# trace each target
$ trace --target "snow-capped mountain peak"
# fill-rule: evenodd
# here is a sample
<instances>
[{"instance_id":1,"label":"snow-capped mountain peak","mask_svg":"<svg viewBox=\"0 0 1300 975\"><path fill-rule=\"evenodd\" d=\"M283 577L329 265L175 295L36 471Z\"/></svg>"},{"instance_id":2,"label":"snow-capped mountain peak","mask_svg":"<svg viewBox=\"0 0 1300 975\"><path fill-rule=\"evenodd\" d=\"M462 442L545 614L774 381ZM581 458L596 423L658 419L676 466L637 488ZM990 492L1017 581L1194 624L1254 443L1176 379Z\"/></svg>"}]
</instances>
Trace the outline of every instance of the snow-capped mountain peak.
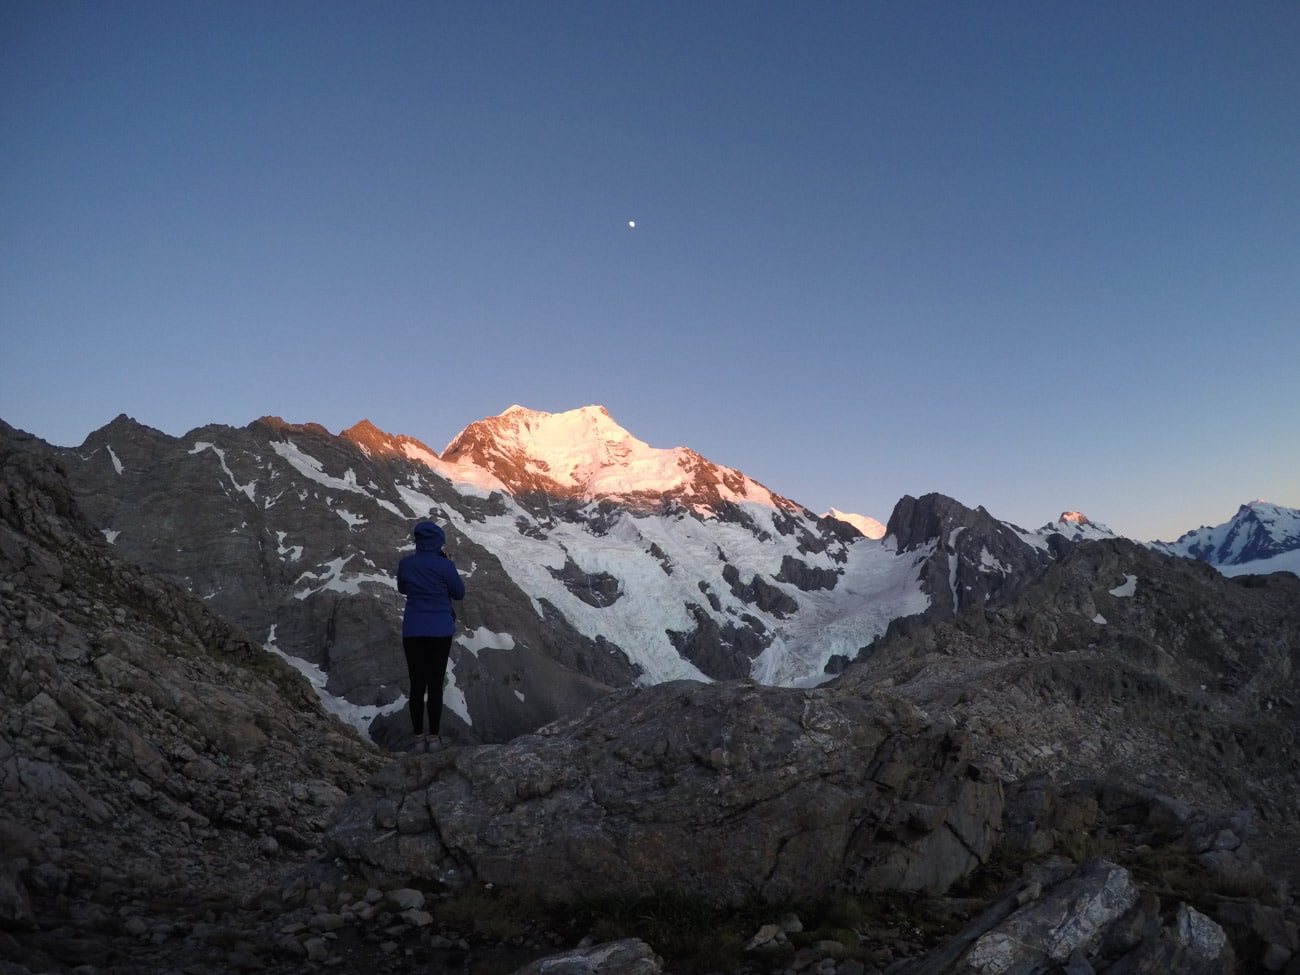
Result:
<instances>
[{"instance_id":1,"label":"snow-capped mountain peak","mask_svg":"<svg viewBox=\"0 0 1300 975\"><path fill-rule=\"evenodd\" d=\"M1118 537L1108 526L1091 521L1086 515L1078 511L1064 511L1055 522L1050 522L1038 529L1037 534L1045 536L1059 534L1072 541L1110 539Z\"/></svg>"},{"instance_id":2,"label":"snow-capped mountain peak","mask_svg":"<svg viewBox=\"0 0 1300 975\"><path fill-rule=\"evenodd\" d=\"M539 412L515 405L498 415L469 424L443 451L440 459L454 471L486 470L514 495L540 493L585 501L611 499L659 506L669 499L707 510L722 502L752 502L793 511L799 506L778 496L737 470L714 464L688 448L659 449L639 440L618 424L603 406L592 405L560 413Z\"/></svg>"},{"instance_id":3,"label":"snow-capped mountain peak","mask_svg":"<svg viewBox=\"0 0 1300 975\"><path fill-rule=\"evenodd\" d=\"M1295 571L1300 562L1300 509L1287 508L1261 500L1256 500L1241 506L1231 520L1217 526L1203 526L1186 533L1173 543L1154 542L1152 548L1172 554L1200 559L1213 565L1228 574L1235 574L1230 567L1250 564L1250 572L1266 572L1278 570Z\"/></svg>"}]
</instances>

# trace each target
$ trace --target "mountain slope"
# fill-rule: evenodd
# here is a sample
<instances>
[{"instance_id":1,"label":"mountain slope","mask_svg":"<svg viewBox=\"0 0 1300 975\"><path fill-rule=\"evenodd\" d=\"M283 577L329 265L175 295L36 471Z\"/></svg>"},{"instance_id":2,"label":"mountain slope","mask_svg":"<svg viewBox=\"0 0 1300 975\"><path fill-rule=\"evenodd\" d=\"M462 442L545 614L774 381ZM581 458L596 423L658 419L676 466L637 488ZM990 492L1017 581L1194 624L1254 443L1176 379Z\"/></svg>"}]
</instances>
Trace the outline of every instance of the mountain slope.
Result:
<instances>
[{"instance_id":1,"label":"mountain slope","mask_svg":"<svg viewBox=\"0 0 1300 975\"><path fill-rule=\"evenodd\" d=\"M1198 559L1213 565L1227 575L1280 571L1290 571L1300 576L1300 510L1288 508L1258 500L1241 506L1232 519L1215 527L1204 526L1186 533L1173 543L1153 542L1152 547L1165 553Z\"/></svg>"},{"instance_id":2,"label":"mountain slope","mask_svg":"<svg viewBox=\"0 0 1300 975\"><path fill-rule=\"evenodd\" d=\"M925 546L901 554L890 540L868 540L845 522L821 517L690 451L655 451L621 431L602 409L554 417L517 410L465 433L440 458L411 438L392 437L363 422L336 437L318 426L264 418L242 429L210 425L175 439L120 417L62 456L79 499L92 519L122 554L187 586L216 610L297 661L363 724L379 716L381 740L399 741L404 671L398 632L401 607L392 576L415 519L432 516L447 526L450 550L471 591L464 604L446 701L462 736L472 740L510 737L575 709L608 689L680 678L709 679L750 676L781 685L821 680L828 666L854 658L898 617L922 612L930 602L918 577ZM583 430L587 440L571 442L556 431ZM500 444L487 437L487 427L499 427Z\"/></svg>"},{"instance_id":3,"label":"mountain slope","mask_svg":"<svg viewBox=\"0 0 1300 975\"><path fill-rule=\"evenodd\" d=\"M440 456L414 438L389 435L364 420L335 437L321 426L265 417L241 429L212 425L174 439L120 416L76 449L58 451L81 506L122 555L185 586L217 611L293 661L322 689L330 706L389 746L403 741L405 668L398 634L402 604L392 577L415 520L432 516L448 529L448 548L468 581L445 699L452 735L468 741L501 741L570 713L612 689L686 679L752 678L774 685L810 685L827 679L888 632L1008 600L1079 540L1109 533L1076 513L1031 533L939 494L901 498L882 537L866 537L845 517L819 517L741 474L685 449L658 450L633 437L598 406L552 415L515 407L465 428Z\"/></svg>"},{"instance_id":4,"label":"mountain slope","mask_svg":"<svg viewBox=\"0 0 1300 975\"><path fill-rule=\"evenodd\" d=\"M209 924L206 936L193 919L264 903L286 907L280 876L319 857L322 830L333 806L383 764L379 751L326 715L305 680L190 593L120 558L84 518L51 447L0 424L0 889L0 971L229 972L242 967L230 935Z\"/></svg>"}]
</instances>

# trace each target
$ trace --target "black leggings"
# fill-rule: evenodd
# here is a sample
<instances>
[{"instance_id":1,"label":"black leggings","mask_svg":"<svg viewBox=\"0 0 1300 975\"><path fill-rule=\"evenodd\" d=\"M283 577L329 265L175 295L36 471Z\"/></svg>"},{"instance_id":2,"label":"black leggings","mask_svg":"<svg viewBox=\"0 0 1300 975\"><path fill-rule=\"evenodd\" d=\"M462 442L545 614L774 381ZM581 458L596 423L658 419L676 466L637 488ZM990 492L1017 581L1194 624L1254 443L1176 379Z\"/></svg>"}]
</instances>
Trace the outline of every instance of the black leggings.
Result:
<instances>
[{"instance_id":1,"label":"black leggings","mask_svg":"<svg viewBox=\"0 0 1300 975\"><path fill-rule=\"evenodd\" d=\"M409 708L414 735L423 734L427 696L427 715L430 734L438 734L442 709L443 684L451 646L452 635L438 637L403 637L403 647L408 667L410 686Z\"/></svg>"}]
</instances>

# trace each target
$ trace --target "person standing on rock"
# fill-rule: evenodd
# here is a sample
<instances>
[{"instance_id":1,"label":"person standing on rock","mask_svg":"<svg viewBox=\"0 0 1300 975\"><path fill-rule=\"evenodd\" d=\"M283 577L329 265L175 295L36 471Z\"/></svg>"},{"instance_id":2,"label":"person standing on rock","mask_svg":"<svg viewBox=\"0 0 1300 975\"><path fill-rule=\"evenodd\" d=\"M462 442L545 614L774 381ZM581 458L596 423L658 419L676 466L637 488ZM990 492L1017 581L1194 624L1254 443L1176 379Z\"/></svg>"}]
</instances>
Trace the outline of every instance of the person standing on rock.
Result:
<instances>
[{"instance_id":1,"label":"person standing on rock","mask_svg":"<svg viewBox=\"0 0 1300 975\"><path fill-rule=\"evenodd\" d=\"M452 601L464 598L465 586L454 562L444 554L445 535L442 528L429 520L415 524L413 532L416 551L400 560L397 573L397 590L406 597L402 635L410 685L409 706L416 751L432 751L441 747L439 732L442 708L442 691L456 619ZM423 730L427 708L428 734Z\"/></svg>"}]
</instances>

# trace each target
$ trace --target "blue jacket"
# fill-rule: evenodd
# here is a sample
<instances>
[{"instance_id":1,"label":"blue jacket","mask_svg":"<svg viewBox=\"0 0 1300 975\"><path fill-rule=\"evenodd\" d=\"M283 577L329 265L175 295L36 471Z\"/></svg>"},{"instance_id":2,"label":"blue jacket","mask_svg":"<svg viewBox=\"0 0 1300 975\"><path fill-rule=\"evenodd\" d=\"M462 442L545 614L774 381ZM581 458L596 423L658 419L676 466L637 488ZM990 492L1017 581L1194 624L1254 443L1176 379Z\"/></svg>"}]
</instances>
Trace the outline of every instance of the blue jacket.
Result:
<instances>
[{"instance_id":1,"label":"blue jacket","mask_svg":"<svg viewBox=\"0 0 1300 975\"><path fill-rule=\"evenodd\" d=\"M455 614L450 601L463 599L465 587L454 563L441 552L446 539L442 528L432 522L425 521L417 524L414 529L416 552L400 559L397 573L397 589L407 597L403 620L402 637L449 636L455 631Z\"/></svg>"}]
</instances>

